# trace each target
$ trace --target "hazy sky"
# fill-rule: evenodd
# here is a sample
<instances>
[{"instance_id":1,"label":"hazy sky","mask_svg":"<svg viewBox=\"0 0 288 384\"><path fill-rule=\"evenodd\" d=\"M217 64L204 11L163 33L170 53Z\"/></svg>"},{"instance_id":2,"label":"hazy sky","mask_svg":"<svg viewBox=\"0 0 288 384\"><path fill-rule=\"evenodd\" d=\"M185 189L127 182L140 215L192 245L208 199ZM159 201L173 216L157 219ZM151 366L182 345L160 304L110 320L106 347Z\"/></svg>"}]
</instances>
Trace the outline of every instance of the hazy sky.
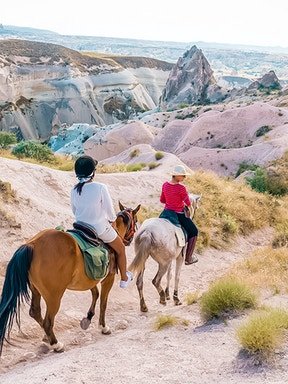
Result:
<instances>
[{"instance_id":1,"label":"hazy sky","mask_svg":"<svg viewBox=\"0 0 288 384\"><path fill-rule=\"evenodd\" d=\"M0 23L7 25L14 25L48 29L63 34L118 37L185 42L200 41L260 45L274 45L288 47L287 19L288 15L288 0L240 0L236 1L230 0L170 0L174 6L169 5L167 0L146 0L142 1L128 0L82 0L75 2L64 0L6 0L2 5L0 13Z\"/></svg>"}]
</instances>

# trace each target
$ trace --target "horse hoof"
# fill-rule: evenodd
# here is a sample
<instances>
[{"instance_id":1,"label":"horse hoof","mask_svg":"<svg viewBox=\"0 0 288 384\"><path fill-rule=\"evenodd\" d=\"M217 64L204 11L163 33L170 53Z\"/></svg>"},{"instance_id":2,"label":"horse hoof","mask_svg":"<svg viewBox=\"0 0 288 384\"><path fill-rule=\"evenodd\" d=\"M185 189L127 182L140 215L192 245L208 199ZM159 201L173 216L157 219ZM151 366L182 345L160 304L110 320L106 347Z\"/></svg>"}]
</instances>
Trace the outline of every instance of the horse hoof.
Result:
<instances>
[{"instance_id":1,"label":"horse hoof","mask_svg":"<svg viewBox=\"0 0 288 384\"><path fill-rule=\"evenodd\" d=\"M46 334L45 333L42 339L43 343L49 343L49 342L48 338Z\"/></svg>"},{"instance_id":2,"label":"horse hoof","mask_svg":"<svg viewBox=\"0 0 288 384\"><path fill-rule=\"evenodd\" d=\"M52 345L51 346L51 347L54 351L59 353L64 351L64 344L60 342L57 343Z\"/></svg>"},{"instance_id":3,"label":"horse hoof","mask_svg":"<svg viewBox=\"0 0 288 384\"><path fill-rule=\"evenodd\" d=\"M147 306L144 306L140 308L141 310L141 312L148 312L148 310Z\"/></svg>"},{"instance_id":4,"label":"horse hoof","mask_svg":"<svg viewBox=\"0 0 288 384\"><path fill-rule=\"evenodd\" d=\"M91 322L92 321L87 318L83 318L80 323L80 327L84 330L87 330L90 325Z\"/></svg>"},{"instance_id":5,"label":"horse hoof","mask_svg":"<svg viewBox=\"0 0 288 384\"><path fill-rule=\"evenodd\" d=\"M166 300L164 301L160 300L160 304L164 305L165 307L167 303L166 304Z\"/></svg>"},{"instance_id":6,"label":"horse hoof","mask_svg":"<svg viewBox=\"0 0 288 384\"><path fill-rule=\"evenodd\" d=\"M175 305L178 306L182 305L182 302L180 301L175 301Z\"/></svg>"},{"instance_id":7,"label":"horse hoof","mask_svg":"<svg viewBox=\"0 0 288 384\"><path fill-rule=\"evenodd\" d=\"M111 331L109 327L107 326L101 328L103 329L101 330L102 334L109 335L111 334Z\"/></svg>"}]
</instances>

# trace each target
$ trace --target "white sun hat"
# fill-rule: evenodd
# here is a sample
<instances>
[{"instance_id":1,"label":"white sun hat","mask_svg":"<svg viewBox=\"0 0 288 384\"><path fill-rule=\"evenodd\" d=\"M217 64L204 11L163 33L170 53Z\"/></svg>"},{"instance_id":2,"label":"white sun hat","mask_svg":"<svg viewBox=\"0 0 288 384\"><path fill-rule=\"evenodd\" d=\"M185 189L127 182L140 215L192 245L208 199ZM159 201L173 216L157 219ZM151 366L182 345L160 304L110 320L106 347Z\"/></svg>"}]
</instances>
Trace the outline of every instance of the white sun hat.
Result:
<instances>
[{"instance_id":1,"label":"white sun hat","mask_svg":"<svg viewBox=\"0 0 288 384\"><path fill-rule=\"evenodd\" d=\"M188 173L183 165L176 165L172 173L170 174L173 176L185 176L190 175L192 174Z\"/></svg>"}]
</instances>

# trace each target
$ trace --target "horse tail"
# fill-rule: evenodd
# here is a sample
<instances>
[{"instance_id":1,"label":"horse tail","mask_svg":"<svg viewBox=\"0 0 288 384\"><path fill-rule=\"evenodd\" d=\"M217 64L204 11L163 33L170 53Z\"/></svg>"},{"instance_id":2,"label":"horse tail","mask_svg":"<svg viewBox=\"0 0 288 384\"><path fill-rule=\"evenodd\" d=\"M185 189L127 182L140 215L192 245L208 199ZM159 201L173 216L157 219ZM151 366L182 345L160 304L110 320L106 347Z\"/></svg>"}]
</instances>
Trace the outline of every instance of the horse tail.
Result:
<instances>
[{"instance_id":1,"label":"horse tail","mask_svg":"<svg viewBox=\"0 0 288 384\"><path fill-rule=\"evenodd\" d=\"M14 318L16 318L17 325L20 327L20 304L25 300L27 303L30 299L29 289L29 276L28 276L33 254L33 247L30 245L22 245L16 251L8 264L0 301L0 355L1 355L6 332L8 337L12 328Z\"/></svg>"},{"instance_id":2,"label":"horse tail","mask_svg":"<svg viewBox=\"0 0 288 384\"><path fill-rule=\"evenodd\" d=\"M153 238L152 234L151 233L144 230L136 236L135 241L134 250L135 248L135 257L130 265L128 269L132 271L133 272L139 272L143 270L145 265L145 263L148 258L150 254L150 249L152 244Z\"/></svg>"}]
</instances>

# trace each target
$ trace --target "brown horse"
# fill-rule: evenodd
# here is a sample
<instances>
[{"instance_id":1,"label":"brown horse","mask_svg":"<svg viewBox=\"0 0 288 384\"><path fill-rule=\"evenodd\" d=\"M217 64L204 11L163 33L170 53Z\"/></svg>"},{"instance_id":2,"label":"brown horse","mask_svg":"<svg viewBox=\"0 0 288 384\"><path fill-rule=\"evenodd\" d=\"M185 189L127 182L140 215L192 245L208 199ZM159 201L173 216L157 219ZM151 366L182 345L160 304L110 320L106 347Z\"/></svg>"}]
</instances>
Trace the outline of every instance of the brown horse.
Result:
<instances>
[{"instance_id":1,"label":"brown horse","mask_svg":"<svg viewBox=\"0 0 288 384\"><path fill-rule=\"evenodd\" d=\"M63 351L64 345L58 341L53 331L54 319L60 307L62 297L66 289L80 291L91 290L92 296L92 302L86 317L80 322L82 329L87 329L95 312L96 302L99 296L97 284L101 281L100 308L99 324L103 334L109 334L110 330L105 321L105 315L108 296L113 284L117 269L115 261L114 253L109 250L109 272L102 280L91 280L85 273L83 255L75 239L68 233L52 229L47 229L39 233L25 244L19 247L8 264L0 304L0 356L2 351L3 343L6 335L9 336L15 317L20 328L20 303L24 301L30 302L29 287L32 294L29 315L35 319L44 330L45 334L43 341L48 342L51 349L58 352ZM140 204L134 209L126 208L119 202L120 211L117 215L116 228L125 245L129 245L133 238ZM42 296L46 304L46 313L44 319L41 314L40 300Z\"/></svg>"}]
</instances>

